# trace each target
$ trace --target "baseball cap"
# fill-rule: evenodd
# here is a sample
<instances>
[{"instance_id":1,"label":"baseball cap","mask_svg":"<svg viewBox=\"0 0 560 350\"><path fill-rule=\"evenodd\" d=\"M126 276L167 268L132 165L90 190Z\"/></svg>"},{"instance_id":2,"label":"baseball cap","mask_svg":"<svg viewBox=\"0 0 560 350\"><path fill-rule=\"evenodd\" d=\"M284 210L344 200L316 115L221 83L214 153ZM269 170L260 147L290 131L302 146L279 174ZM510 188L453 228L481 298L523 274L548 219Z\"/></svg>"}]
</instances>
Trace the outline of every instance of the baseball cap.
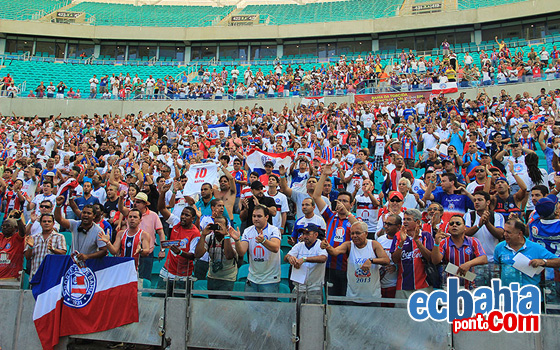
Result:
<instances>
[{"instance_id":1,"label":"baseball cap","mask_svg":"<svg viewBox=\"0 0 560 350\"><path fill-rule=\"evenodd\" d=\"M274 165L272 161L266 161L264 165L265 167L268 166L269 166L273 167Z\"/></svg>"},{"instance_id":2,"label":"baseball cap","mask_svg":"<svg viewBox=\"0 0 560 350\"><path fill-rule=\"evenodd\" d=\"M364 164L363 160L359 158L356 158L353 163L354 165L357 164Z\"/></svg>"},{"instance_id":3,"label":"baseball cap","mask_svg":"<svg viewBox=\"0 0 560 350\"><path fill-rule=\"evenodd\" d=\"M428 151L437 152L438 151L437 148L433 147L431 148L429 148Z\"/></svg>"},{"instance_id":4,"label":"baseball cap","mask_svg":"<svg viewBox=\"0 0 560 350\"><path fill-rule=\"evenodd\" d=\"M255 181L251 183L251 189L260 189L264 188L264 185L259 181Z\"/></svg>"},{"instance_id":5,"label":"baseball cap","mask_svg":"<svg viewBox=\"0 0 560 350\"><path fill-rule=\"evenodd\" d=\"M404 198L402 194L400 192L396 191L392 191L389 195L389 200L390 200L395 197L399 198L401 200L405 199Z\"/></svg>"},{"instance_id":6,"label":"baseball cap","mask_svg":"<svg viewBox=\"0 0 560 350\"><path fill-rule=\"evenodd\" d=\"M541 199L536 203L535 208L539 216L539 217L544 218L551 216L554 212L556 208L556 204L558 203L558 197L555 195L548 195L548 196Z\"/></svg>"},{"instance_id":7,"label":"baseball cap","mask_svg":"<svg viewBox=\"0 0 560 350\"><path fill-rule=\"evenodd\" d=\"M45 176L55 176L55 173L51 171L50 171L46 173Z\"/></svg>"},{"instance_id":8,"label":"baseball cap","mask_svg":"<svg viewBox=\"0 0 560 350\"><path fill-rule=\"evenodd\" d=\"M496 183L499 181L503 181L508 182L507 178L505 177L499 177L496 179Z\"/></svg>"},{"instance_id":9,"label":"baseball cap","mask_svg":"<svg viewBox=\"0 0 560 350\"><path fill-rule=\"evenodd\" d=\"M341 150L349 149L349 146L345 144L346 145L341 145Z\"/></svg>"},{"instance_id":10,"label":"baseball cap","mask_svg":"<svg viewBox=\"0 0 560 350\"><path fill-rule=\"evenodd\" d=\"M306 231L315 232L320 232L320 227L315 224L311 223L306 223L303 227L299 228L297 232L300 233L302 233Z\"/></svg>"}]
</instances>

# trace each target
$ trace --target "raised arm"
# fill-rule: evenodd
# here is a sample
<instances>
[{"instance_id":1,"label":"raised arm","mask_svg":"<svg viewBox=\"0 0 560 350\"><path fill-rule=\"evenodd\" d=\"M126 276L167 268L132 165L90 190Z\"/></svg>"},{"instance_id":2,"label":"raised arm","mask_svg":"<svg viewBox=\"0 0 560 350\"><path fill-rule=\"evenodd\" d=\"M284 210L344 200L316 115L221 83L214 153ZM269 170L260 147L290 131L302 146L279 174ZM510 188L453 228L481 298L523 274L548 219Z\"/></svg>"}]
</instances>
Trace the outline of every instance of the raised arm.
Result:
<instances>
[{"instance_id":1,"label":"raised arm","mask_svg":"<svg viewBox=\"0 0 560 350\"><path fill-rule=\"evenodd\" d=\"M66 218L62 217L62 207L64 203L65 200L64 196L58 196L56 199L56 206L54 214L55 219L63 228L68 229L70 228L70 223Z\"/></svg>"}]
</instances>

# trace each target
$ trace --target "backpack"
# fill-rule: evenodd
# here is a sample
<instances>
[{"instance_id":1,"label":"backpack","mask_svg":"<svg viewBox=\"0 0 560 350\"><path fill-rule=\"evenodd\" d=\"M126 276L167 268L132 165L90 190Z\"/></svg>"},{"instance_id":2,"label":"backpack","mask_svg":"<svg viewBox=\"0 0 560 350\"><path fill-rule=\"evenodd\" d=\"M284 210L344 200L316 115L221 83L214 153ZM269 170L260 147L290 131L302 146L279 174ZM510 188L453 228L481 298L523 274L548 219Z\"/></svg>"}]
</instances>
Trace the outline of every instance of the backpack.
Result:
<instances>
[{"instance_id":1,"label":"backpack","mask_svg":"<svg viewBox=\"0 0 560 350\"><path fill-rule=\"evenodd\" d=\"M474 223L476 219L476 211L474 210L469 210L470 218L471 222L471 226L475 224ZM492 211L490 211L490 215L489 220L492 225L494 225L495 221L495 213Z\"/></svg>"}]
</instances>

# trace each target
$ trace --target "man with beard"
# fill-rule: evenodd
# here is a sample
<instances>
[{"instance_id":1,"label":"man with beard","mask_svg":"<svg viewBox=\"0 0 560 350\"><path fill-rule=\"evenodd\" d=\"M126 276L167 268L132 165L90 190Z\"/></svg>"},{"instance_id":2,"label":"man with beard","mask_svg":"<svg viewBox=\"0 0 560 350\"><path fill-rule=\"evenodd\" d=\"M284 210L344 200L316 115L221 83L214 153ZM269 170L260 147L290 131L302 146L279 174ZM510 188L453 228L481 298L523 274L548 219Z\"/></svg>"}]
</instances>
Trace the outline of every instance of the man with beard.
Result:
<instances>
[{"instance_id":1,"label":"man with beard","mask_svg":"<svg viewBox=\"0 0 560 350\"><path fill-rule=\"evenodd\" d=\"M253 211L256 205L261 204L268 208L268 220L269 224L272 224L272 218L276 215L277 209L276 204L273 198L264 195L264 185L260 181L256 181L251 184L251 189L252 197L245 198L241 202L241 206L240 219L246 222L246 227L253 226L252 216L253 218Z\"/></svg>"}]
</instances>

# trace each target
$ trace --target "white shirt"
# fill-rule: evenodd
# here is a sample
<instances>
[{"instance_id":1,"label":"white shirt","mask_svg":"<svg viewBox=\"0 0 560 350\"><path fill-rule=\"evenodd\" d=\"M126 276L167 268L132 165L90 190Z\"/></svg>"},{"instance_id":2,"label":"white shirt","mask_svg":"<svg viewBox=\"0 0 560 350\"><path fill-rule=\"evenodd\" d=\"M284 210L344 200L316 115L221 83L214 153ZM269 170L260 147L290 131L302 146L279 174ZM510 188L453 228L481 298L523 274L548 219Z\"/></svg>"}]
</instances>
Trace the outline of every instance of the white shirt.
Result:
<instances>
[{"instance_id":1,"label":"white shirt","mask_svg":"<svg viewBox=\"0 0 560 350\"><path fill-rule=\"evenodd\" d=\"M304 273L305 275L304 283L293 282L302 290L321 290L324 279L325 267L325 263L318 263L304 262L300 268L296 270L294 267L292 270L292 276L296 273ZM306 246L305 242L299 242L291 248L287 255L293 256L298 259L303 258L321 256L329 256L326 250L320 248L320 241L318 238L315 243L310 247Z\"/></svg>"},{"instance_id":2,"label":"white shirt","mask_svg":"<svg viewBox=\"0 0 560 350\"><path fill-rule=\"evenodd\" d=\"M243 234L241 240L248 243L249 269L249 273L247 279L251 282L259 284L276 283L280 282L281 278L281 256L280 252L273 253L261 244L256 242L256 237L259 235L254 225L247 228ZM263 230L263 235L266 240L275 239L281 240L281 236L278 228L267 224L267 225Z\"/></svg>"},{"instance_id":3,"label":"white shirt","mask_svg":"<svg viewBox=\"0 0 560 350\"><path fill-rule=\"evenodd\" d=\"M278 228L283 228L284 226L282 223L282 213L286 213L289 212L289 208L287 198L282 192L278 192L273 197L267 190L265 195L270 197L274 199L277 210L276 215L272 219L273 224L272 225Z\"/></svg>"},{"instance_id":4,"label":"white shirt","mask_svg":"<svg viewBox=\"0 0 560 350\"><path fill-rule=\"evenodd\" d=\"M474 237L478 239L487 255L489 264L494 261L494 250L496 246L500 241L492 235L489 231L485 224L474 234ZM479 225L480 217L475 211L475 221L471 223L471 210L464 214L465 225L467 228ZM494 213L494 226L497 228L504 228L504 216L498 213Z\"/></svg>"}]
</instances>

